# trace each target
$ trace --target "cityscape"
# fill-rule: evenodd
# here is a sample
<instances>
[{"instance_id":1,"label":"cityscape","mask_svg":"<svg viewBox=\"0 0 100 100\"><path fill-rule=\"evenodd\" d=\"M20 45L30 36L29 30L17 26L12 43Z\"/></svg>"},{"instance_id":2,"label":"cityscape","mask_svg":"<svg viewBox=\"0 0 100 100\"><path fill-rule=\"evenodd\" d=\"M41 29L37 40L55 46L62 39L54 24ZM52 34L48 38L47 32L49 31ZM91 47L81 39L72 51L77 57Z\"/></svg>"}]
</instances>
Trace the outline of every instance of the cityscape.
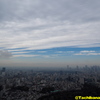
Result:
<instances>
[{"instance_id":1,"label":"cityscape","mask_svg":"<svg viewBox=\"0 0 100 100\"><path fill-rule=\"evenodd\" d=\"M4 67L0 69L0 100L56 100L58 99L53 97L55 96L48 97L49 99L45 98L49 95L53 95L56 93L58 93L66 91L78 91L83 89L84 84L87 84L95 86L99 89L100 87L100 66L92 66L88 67L87 65L83 67L81 67L77 66L73 68L68 65L67 65L65 69L63 70L43 70L37 71L33 69L22 69L6 68ZM67 95L66 96L66 98L63 99L66 100L68 99L65 99L68 98L69 99ZM94 90L91 92L95 92ZM59 99L57 100L61 100L62 99ZM72 95L71 92L70 95ZM71 99L74 100L76 99ZM97 93L96 94L97 96ZM43 98L44 96L44 99Z\"/></svg>"}]
</instances>

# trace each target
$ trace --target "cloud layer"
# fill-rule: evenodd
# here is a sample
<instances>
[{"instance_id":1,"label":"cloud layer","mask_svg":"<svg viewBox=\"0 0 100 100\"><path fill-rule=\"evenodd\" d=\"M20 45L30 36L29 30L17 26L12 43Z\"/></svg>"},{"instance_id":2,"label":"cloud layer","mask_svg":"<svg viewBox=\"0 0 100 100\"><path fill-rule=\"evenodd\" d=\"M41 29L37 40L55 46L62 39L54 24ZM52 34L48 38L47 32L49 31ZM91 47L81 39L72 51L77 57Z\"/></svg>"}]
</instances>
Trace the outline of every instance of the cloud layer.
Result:
<instances>
[{"instance_id":1,"label":"cloud layer","mask_svg":"<svg viewBox=\"0 0 100 100\"><path fill-rule=\"evenodd\" d=\"M100 1L89 0L85 1L65 0L19 0L0 0L0 48L9 50L10 49L14 49L21 48L25 50L30 50L45 49L59 47L68 47L72 46L77 47L100 47L100 30L99 25L100 27Z\"/></svg>"}]
</instances>

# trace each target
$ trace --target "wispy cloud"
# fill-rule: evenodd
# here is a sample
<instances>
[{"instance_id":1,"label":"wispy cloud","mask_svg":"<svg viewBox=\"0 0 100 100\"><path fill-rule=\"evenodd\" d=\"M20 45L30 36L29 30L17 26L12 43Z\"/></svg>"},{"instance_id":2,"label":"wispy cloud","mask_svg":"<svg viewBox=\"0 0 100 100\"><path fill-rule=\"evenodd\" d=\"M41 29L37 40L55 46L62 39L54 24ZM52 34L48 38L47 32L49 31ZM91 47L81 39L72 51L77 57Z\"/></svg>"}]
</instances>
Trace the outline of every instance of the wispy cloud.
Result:
<instances>
[{"instance_id":1,"label":"wispy cloud","mask_svg":"<svg viewBox=\"0 0 100 100\"><path fill-rule=\"evenodd\" d=\"M13 55L13 57L36 57L40 55L28 55L22 54L20 55Z\"/></svg>"},{"instance_id":2,"label":"wispy cloud","mask_svg":"<svg viewBox=\"0 0 100 100\"><path fill-rule=\"evenodd\" d=\"M78 53L73 54L75 55L100 55L100 52L94 51L81 51Z\"/></svg>"},{"instance_id":3,"label":"wispy cloud","mask_svg":"<svg viewBox=\"0 0 100 100\"><path fill-rule=\"evenodd\" d=\"M46 53L48 51L36 51L39 53Z\"/></svg>"},{"instance_id":4,"label":"wispy cloud","mask_svg":"<svg viewBox=\"0 0 100 100\"><path fill-rule=\"evenodd\" d=\"M82 53L93 53L97 51L89 51L83 50L85 51L79 51Z\"/></svg>"}]
</instances>

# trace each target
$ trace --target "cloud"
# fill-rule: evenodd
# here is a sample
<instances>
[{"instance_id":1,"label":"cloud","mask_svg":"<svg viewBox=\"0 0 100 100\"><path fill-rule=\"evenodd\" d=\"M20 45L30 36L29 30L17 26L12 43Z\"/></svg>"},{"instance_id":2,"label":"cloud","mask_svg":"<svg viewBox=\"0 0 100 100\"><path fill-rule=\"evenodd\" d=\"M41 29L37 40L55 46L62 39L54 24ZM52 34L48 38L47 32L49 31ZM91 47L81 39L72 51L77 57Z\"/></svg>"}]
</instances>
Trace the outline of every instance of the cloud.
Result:
<instances>
[{"instance_id":1,"label":"cloud","mask_svg":"<svg viewBox=\"0 0 100 100\"><path fill-rule=\"evenodd\" d=\"M13 57L36 57L40 55L30 55L26 54L28 55L22 54L18 55L13 55Z\"/></svg>"},{"instance_id":2,"label":"cloud","mask_svg":"<svg viewBox=\"0 0 100 100\"><path fill-rule=\"evenodd\" d=\"M81 51L78 53L73 54L75 55L100 55L100 52L94 51Z\"/></svg>"},{"instance_id":3,"label":"cloud","mask_svg":"<svg viewBox=\"0 0 100 100\"><path fill-rule=\"evenodd\" d=\"M9 52L6 50L0 50L0 58L8 58L12 57L12 56L11 52Z\"/></svg>"},{"instance_id":4,"label":"cloud","mask_svg":"<svg viewBox=\"0 0 100 100\"><path fill-rule=\"evenodd\" d=\"M100 30L99 25L100 27L100 5L100 1L93 1L95 0L88 1L62 0L56 0L58 1L52 0L25 0L15 0L17 1L11 0L0 0L0 47L8 50L10 49L25 48L22 50L35 50L52 48L59 47L86 47L100 47L100 33L99 35ZM21 49L17 50L20 51L20 50Z\"/></svg>"},{"instance_id":5,"label":"cloud","mask_svg":"<svg viewBox=\"0 0 100 100\"><path fill-rule=\"evenodd\" d=\"M61 54L65 52L66 51L57 51L54 53Z\"/></svg>"},{"instance_id":6,"label":"cloud","mask_svg":"<svg viewBox=\"0 0 100 100\"><path fill-rule=\"evenodd\" d=\"M24 54L29 52L12 52L13 56L15 54Z\"/></svg>"},{"instance_id":7,"label":"cloud","mask_svg":"<svg viewBox=\"0 0 100 100\"><path fill-rule=\"evenodd\" d=\"M48 51L36 51L39 53L46 53Z\"/></svg>"},{"instance_id":8,"label":"cloud","mask_svg":"<svg viewBox=\"0 0 100 100\"><path fill-rule=\"evenodd\" d=\"M71 54L75 52L73 51L57 51L54 53L63 54Z\"/></svg>"},{"instance_id":9,"label":"cloud","mask_svg":"<svg viewBox=\"0 0 100 100\"><path fill-rule=\"evenodd\" d=\"M82 53L95 53L97 51L89 51L83 50L85 51L79 51Z\"/></svg>"}]
</instances>

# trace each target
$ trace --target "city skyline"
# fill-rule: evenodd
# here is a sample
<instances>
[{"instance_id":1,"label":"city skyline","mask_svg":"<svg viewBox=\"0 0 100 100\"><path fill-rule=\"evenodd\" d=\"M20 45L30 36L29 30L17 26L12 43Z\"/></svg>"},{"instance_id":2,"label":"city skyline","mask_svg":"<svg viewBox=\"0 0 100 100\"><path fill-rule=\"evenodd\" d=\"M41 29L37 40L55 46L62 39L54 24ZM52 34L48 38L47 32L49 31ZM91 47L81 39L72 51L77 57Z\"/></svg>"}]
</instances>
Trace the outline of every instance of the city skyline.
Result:
<instances>
[{"instance_id":1,"label":"city skyline","mask_svg":"<svg viewBox=\"0 0 100 100\"><path fill-rule=\"evenodd\" d=\"M85 1L80 1L70 0L72 1L64 0L60 1L60 0L27 0L19 0L15 1L11 0L0 0L0 67L5 66L16 66L20 67L24 66L35 67L65 67L68 65L73 66L77 66L77 65L81 66L90 65L88 66L96 65L100 65L100 33L100 16L99 12L100 6L100 1L89 0Z\"/></svg>"}]
</instances>

